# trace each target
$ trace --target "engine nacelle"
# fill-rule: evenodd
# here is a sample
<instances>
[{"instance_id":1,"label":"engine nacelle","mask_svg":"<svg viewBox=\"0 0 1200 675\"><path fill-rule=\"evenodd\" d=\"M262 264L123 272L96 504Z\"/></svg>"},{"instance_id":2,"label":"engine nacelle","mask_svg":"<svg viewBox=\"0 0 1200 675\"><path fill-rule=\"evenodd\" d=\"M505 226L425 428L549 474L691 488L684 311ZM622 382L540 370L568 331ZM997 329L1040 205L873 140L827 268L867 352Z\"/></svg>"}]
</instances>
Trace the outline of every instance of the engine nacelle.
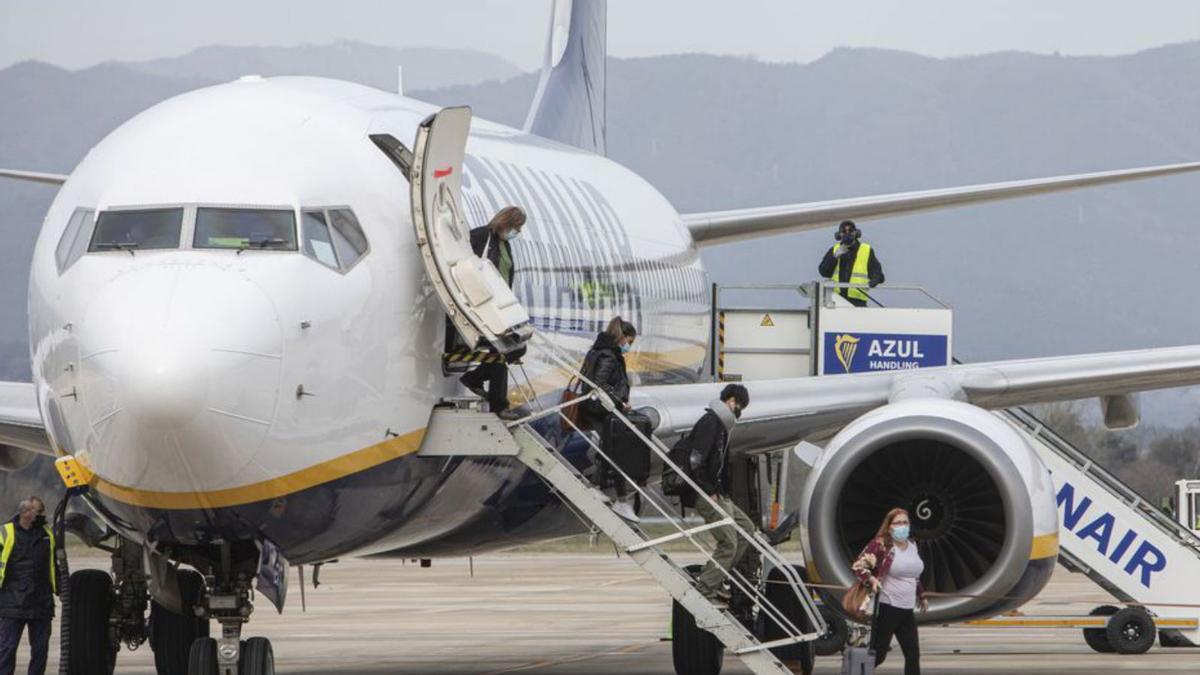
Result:
<instances>
[{"instance_id":1,"label":"engine nacelle","mask_svg":"<svg viewBox=\"0 0 1200 675\"><path fill-rule=\"evenodd\" d=\"M874 535L888 509L904 507L910 512L913 533L926 567L922 579L927 590L974 597L931 598L929 612L918 616L921 621L944 622L994 615L1023 603L1043 589L1052 573L1058 554L1058 518L1051 476L1024 436L1002 417L966 403L940 399L911 399L884 406L857 419L832 438L806 481L801 511L801 534L811 579L824 584L847 586L854 581L849 564ZM826 599L839 608L840 592Z\"/></svg>"}]
</instances>

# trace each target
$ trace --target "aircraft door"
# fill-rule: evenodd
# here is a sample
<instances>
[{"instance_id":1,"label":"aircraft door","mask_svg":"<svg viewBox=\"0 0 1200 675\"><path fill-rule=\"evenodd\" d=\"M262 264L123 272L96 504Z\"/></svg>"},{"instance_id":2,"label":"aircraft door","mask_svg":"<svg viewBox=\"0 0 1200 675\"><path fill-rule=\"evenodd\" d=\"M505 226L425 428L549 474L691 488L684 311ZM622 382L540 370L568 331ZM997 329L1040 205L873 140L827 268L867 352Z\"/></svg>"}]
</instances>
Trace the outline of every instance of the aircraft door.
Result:
<instances>
[{"instance_id":1,"label":"aircraft door","mask_svg":"<svg viewBox=\"0 0 1200 675\"><path fill-rule=\"evenodd\" d=\"M469 230L464 218L461 195L462 166L471 120L471 110L467 107L451 107L434 114L421 123L416 136L410 173L412 216L418 245L424 265L449 318L468 344L478 349L490 345L499 353L507 353L522 347L534 332L527 313L492 262L475 254L470 243Z\"/></svg>"}]
</instances>

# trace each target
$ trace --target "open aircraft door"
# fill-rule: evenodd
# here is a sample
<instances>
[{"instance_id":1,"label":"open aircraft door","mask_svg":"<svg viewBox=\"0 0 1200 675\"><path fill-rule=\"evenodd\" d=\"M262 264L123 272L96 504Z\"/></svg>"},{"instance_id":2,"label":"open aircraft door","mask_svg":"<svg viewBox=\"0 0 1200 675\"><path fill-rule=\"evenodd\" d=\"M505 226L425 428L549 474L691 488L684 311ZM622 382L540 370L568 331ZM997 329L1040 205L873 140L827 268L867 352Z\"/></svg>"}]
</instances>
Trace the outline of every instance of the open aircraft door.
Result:
<instances>
[{"instance_id":1,"label":"open aircraft door","mask_svg":"<svg viewBox=\"0 0 1200 675\"><path fill-rule=\"evenodd\" d=\"M480 349L490 346L500 353L508 353L521 347L532 335L533 329L528 314L491 261L475 254L470 243L469 229L464 219L461 195L462 166L471 120L470 107L455 107L442 110L423 121L417 131L410 172L412 216L418 245L427 272L450 320L471 347Z\"/></svg>"}]
</instances>

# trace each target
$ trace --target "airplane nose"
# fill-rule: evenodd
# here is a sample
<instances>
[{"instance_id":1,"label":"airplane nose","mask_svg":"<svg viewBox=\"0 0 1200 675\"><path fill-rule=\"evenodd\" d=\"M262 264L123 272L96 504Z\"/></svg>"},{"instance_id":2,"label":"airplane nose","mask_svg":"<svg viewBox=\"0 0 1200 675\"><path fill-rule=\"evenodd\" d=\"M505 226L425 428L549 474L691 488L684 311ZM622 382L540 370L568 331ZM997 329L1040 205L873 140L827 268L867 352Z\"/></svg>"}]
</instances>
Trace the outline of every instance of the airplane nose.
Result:
<instances>
[{"instance_id":1,"label":"airplane nose","mask_svg":"<svg viewBox=\"0 0 1200 675\"><path fill-rule=\"evenodd\" d=\"M253 482L257 470L253 462L274 421L282 359L282 336L274 305L258 286L237 271L208 265L162 264L129 271L101 288L75 331L80 351L78 399L86 415L88 427L86 447L96 471L112 483L157 492L206 492Z\"/></svg>"}]
</instances>

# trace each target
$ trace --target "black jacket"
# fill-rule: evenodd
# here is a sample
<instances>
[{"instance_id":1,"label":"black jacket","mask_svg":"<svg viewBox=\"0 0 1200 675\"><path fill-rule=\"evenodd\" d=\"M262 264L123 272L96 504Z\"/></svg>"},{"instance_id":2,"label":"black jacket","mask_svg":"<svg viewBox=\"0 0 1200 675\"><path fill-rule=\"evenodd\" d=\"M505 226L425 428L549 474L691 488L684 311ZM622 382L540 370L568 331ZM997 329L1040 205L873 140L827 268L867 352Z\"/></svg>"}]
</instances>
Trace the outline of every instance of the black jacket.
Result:
<instances>
[{"instance_id":1,"label":"black jacket","mask_svg":"<svg viewBox=\"0 0 1200 675\"><path fill-rule=\"evenodd\" d=\"M583 374L619 404L628 402L631 388L624 356L617 344L616 340L606 333L599 334L584 360ZM593 417L603 412L603 408L596 401L588 401L588 405L584 408ZM582 393L587 393L592 389L585 384L581 387Z\"/></svg>"},{"instance_id":2,"label":"black jacket","mask_svg":"<svg viewBox=\"0 0 1200 675\"><path fill-rule=\"evenodd\" d=\"M729 495L729 488L726 467L729 434L726 427L710 408L698 421L691 432L691 440L692 448L700 453L703 458L699 467L694 471L693 480L707 495Z\"/></svg>"},{"instance_id":3,"label":"black jacket","mask_svg":"<svg viewBox=\"0 0 1200 675\"><path fill-rule=\"evenodd\" d=\"M50 539L43 528L23 529L14 517L14 547L6 568L4 583L0 590L0 617L30 620L44 620L54 617L55 608L50 577Z\"/></svg>"},{"instance_id":4,"label":"black jacket","mask_svg":"<svg viewBox=\"0 0 1200 675\"><path fill-rule=\"evenodd\" d=\"M839 278L833 281L841 283L849 283L854 261L860 249L860 244L857 240L848 252L840 258L847 263L840 266L838 273ZM871 247L870 256L868 260L868 278L872 286L884 283L884 275L881 264L876 255L875 248ZM827 251L819 266L819 274L825 278L831 278L839 259L834 256L835 245ZM848 289L837 289L844 297L848 295Z\"/></svg>"},{"instance_id":5,"label":"black jacket","mask_svg":"<svg viewBox=\"0 0 1200 675\"><path fill-rule=\"evenodd\" d=\"M495 235L487 226L473 228L470 233L470 243L475 254L482 257L486 247L487 251L487 259L491 261L498 271L500 269L501 247L508 250L509 256L513 263L513 267L506 281L511 289L515 275L515 266L516 262L512 255L512 250L509 242Z\"/></svg>"}]
</instances>

